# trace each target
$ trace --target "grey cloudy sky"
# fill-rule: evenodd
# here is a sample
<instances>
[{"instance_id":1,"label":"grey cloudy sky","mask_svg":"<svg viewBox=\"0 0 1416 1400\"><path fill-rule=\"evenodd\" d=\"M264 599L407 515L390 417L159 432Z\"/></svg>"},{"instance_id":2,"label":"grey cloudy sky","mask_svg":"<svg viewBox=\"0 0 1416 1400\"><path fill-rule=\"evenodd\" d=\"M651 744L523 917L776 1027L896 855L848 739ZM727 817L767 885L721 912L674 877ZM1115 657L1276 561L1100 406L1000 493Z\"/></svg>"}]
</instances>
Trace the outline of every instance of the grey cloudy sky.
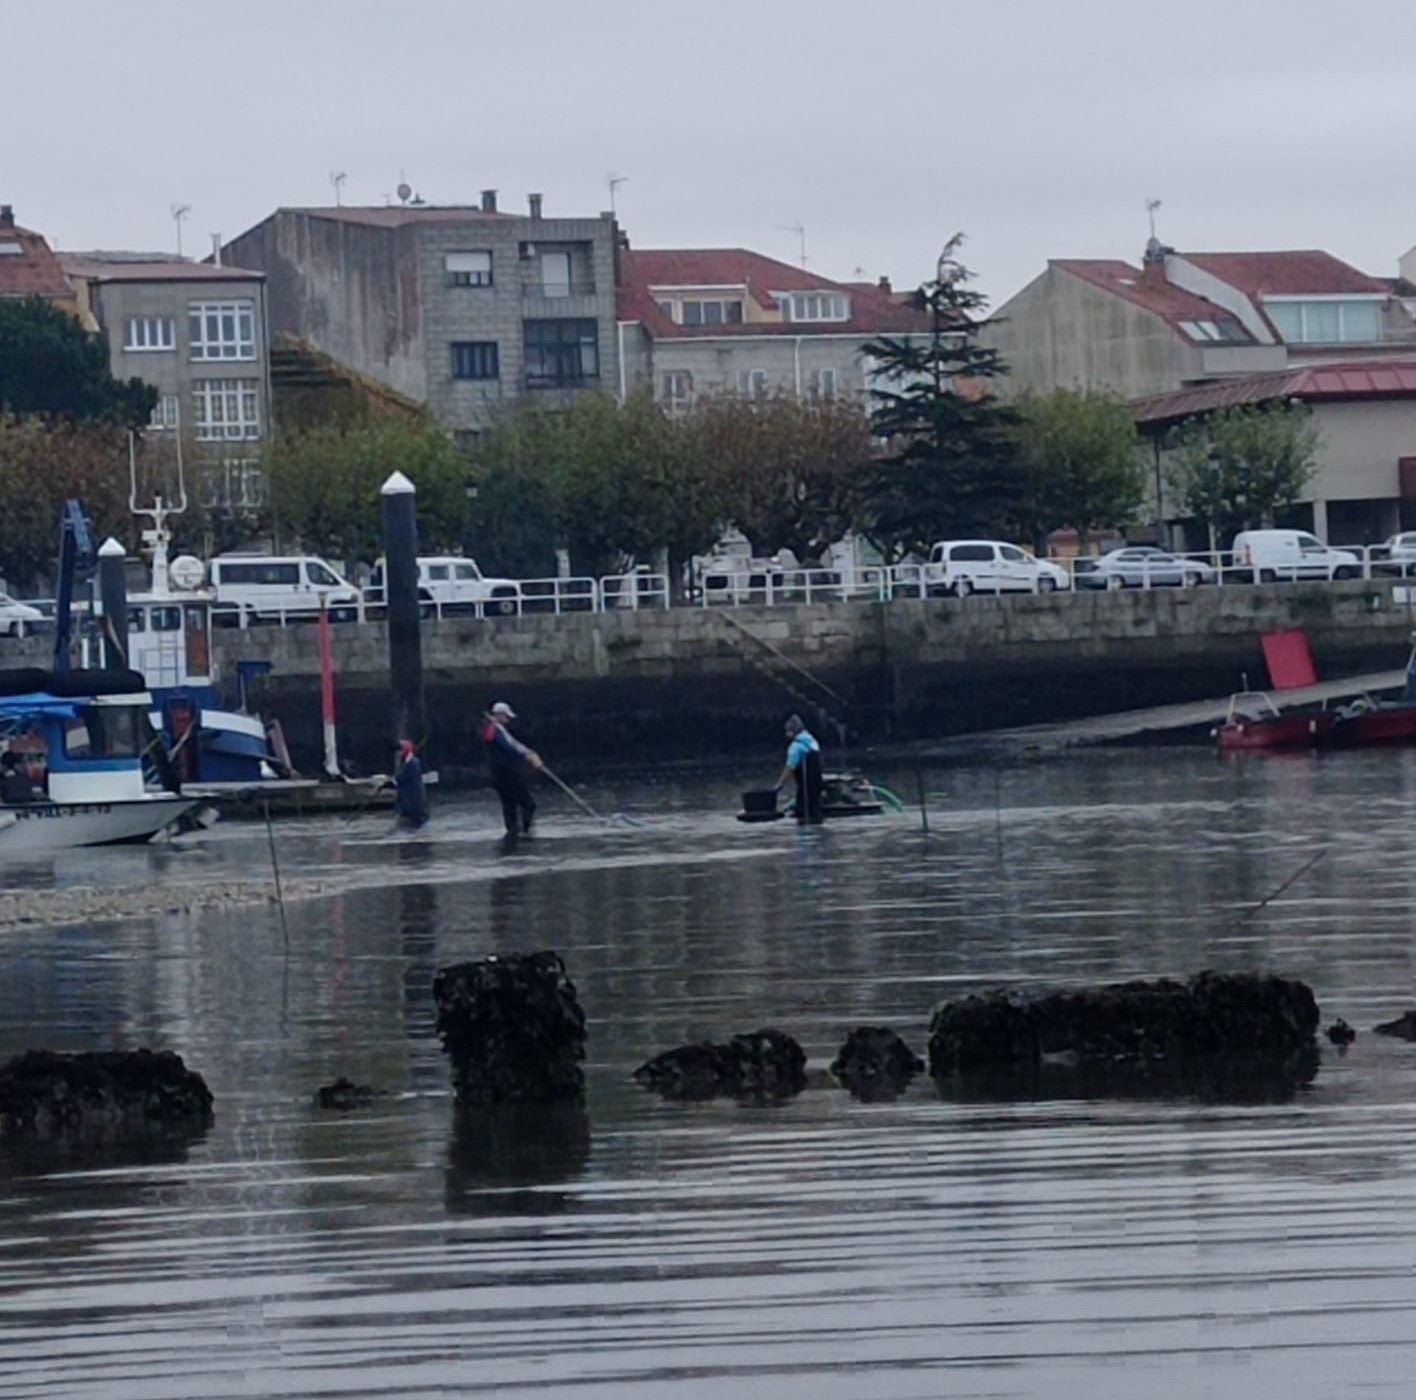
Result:
<instances>
[{"instance_id":1,"label":"grey cloudy sky","mask_svg":"<svg viewBox=\"0 0 1416 1400\"><path fill-rule=\"evenodd\" d=\"M607 207L606 175L621 172L618 213L636 246L747 246L791 261L804 224L810 265L831 277L890 274L901 285L925 276L944 237L967 230L966 260L994 300L1006 299L1055 256L1138 257L1146 235L1144 197L1159 195L1161 237L1189 251L1320 246L1380 275L1416 240L1415 6L1404 0L1127 0L810 0L252 0L219 6L204 0L0 0L0 44L8 118L0 150L0 198L59 247L173 248L172 204L189 203L185 251L206 251L211 230L232 237L281 204L331 203L330 170L346 170L345 203L384 203L403 173L430 203L472 202L483 187L498 187L504 209L541 190L549 213L591 213Z\"/></svg>"}]
</instances>

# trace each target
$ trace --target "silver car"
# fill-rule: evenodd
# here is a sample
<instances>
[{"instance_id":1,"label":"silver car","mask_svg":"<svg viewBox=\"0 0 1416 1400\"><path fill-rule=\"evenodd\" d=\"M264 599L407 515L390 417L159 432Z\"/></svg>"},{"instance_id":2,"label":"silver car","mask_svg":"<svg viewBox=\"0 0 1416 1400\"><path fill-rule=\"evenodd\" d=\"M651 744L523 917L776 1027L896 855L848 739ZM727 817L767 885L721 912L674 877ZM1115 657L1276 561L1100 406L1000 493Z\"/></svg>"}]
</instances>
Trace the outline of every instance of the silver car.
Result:
<instances>
[{"instance_id":1,"label":"silver car","mask_svg":"<svg viewBox=\"0 0 1416 1400\"><path fill-rule=\"evenodd\" d=\"M35 630L44 620L44 614L32 606L16 601L0 590L0 636L9 636L20 637Z\"/></svg>"},{"instance_id":2,"label":"silver car","mask_svg":"<svg viewBox=\"0 0 1416 1400\"><path fill-rule=\"evenodd\" d=\"M1154 546L1129 546L1114 550L1094 560L1079 558L1074 561L1074 583L1077 588L1114 589L1129 587L1190 586L1215 583L1215 569L1203 562L1178 556Z\"/></svg>"}]
</instances>

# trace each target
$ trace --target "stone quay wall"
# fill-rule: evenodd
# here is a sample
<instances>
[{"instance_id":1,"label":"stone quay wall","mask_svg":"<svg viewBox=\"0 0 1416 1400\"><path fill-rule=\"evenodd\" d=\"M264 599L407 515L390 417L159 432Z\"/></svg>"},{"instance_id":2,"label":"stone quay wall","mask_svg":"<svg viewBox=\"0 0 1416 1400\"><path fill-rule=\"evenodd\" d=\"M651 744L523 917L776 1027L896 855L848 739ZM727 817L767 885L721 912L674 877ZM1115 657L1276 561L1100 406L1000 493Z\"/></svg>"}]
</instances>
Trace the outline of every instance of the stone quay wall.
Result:
<instances>
[{"instance_id":1,"label":"stone quay wall","mask_svg":"<svg viewBox=\"0 0 1416 1400\"><path fill-rule=\"evenodd\" d=\"M423 650L429 729L436 761L452 768L477 761L476 724L489 702L505 698L519 711L527 737L552 753L588 758L704 758L756 748L777 738L781 717L797 708L834 739L833 715L859 740L930 738L1215 696L1267 684L1260 633L1300 627L1309 637L1320 678L1330 679L1404 664L1415 619L1406 586L1385 579L1335 583L848 603L428 620L424 625ZM318 657L313 626L215 631L214 649L223 677L233 677L238 659L268 659L274 668L255 690L262 711L280 719L299 761L309 761L320 749ZM386 768L392 739L387 644L382 624L343 624L333 629L342 752L363 766Z\"/></svg>"}]
</instances>

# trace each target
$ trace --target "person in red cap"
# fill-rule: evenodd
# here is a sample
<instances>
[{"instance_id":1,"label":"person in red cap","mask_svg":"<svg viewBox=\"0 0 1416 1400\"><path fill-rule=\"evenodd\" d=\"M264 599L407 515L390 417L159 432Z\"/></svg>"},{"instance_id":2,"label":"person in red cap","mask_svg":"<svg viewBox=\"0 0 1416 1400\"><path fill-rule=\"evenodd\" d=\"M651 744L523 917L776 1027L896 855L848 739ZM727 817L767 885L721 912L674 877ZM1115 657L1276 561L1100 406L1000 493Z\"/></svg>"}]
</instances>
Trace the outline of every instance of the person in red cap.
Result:
<instances>
[{"instance_id":1,"label":"person in red cap","mask_svg":"<svg viewBox=\"0 0 1416 1400\"><path fill-rule=\"evenodd\" d=\"M411 828L419 828L428 821L429 811L422 769L414 743L405 738L400 743L395 775L396 795L396 810L400 823Z\"/></svg>"},{"instance_id":2,"label":"person in red cap","mask_svg":"<svg viewBox=\"0 0 1416 1400\"><path fill-rule=\"evenodd\" d=\"M528 783L528 773L542 769L543 763L538 754L511 735L507 724L517 716L509 703L502 701L493 704L484 716L480 736L486 751L492 784L501 801L506 833L510 837L530 832L536 808Z\"/></svg>"}]
</instances>

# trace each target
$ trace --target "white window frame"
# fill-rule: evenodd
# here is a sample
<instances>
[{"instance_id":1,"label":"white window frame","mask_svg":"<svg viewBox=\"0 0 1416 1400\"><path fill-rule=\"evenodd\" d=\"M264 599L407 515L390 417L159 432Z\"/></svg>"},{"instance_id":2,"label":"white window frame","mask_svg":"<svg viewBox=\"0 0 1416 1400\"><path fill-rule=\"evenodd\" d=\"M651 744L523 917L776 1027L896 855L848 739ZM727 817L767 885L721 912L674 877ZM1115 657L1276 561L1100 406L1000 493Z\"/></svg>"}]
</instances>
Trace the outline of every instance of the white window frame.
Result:
<instances>
[{"instance_id":1,"label":"white window frame","mask_svg":"<svg viewBox=\"0 0 1416 1400\"><path fill-rule=\"evenodd\" d=\"M820 367L812 373L809 386L809 400L818 401L835 397L838 392L839 371L834 367Z\"/></svg>"},{"instance_id":2,"label":"white window frame","mask_svg":"<svg viewBox=\"0 0 1416 1400\"><path fill-rule=\"evenodd\" d=\"M254 301L249 298L232 300L191 302L188 307L189 352L193 362L231 361L249 361L255 359Z\"/></svg>"},{"instance_id":3,"label":"white window frame","mask_svg":"<svg viewBox=\"0 0 1416 1400\"><path fill-rule=\"evenodd\" d=\"M671 411L683 411L691 407L693 400L693 376L691 371L683 369L663 371L661 377L661 402Z\"/></svg>"},{"instance_id":4,"label":"white window frame","mask_svg":"<svg viewBox=\"0 0 1416 1400\"><path fill-rule=\"evenodd\" d=\"M492 252L488 250L469 250L446 253L444 260L445 270L449 286L474 288L493 287L493 269Z\"/></svg>"},{"instance_id":5,"label":"white window frame","mask_svg":"<svg viewBox=\"0 0 1416 1400\"><path fill-rule=\"evenodd\" d=\"M850 319L850 298L843 293L827 291L818 292L792 293L789 300L790 320L794 323L844 322Z\"/></svg>"},{"instance_id":6,"label":"white window frame","mask_svg":"<svg viewBox=\"0 0 1416 1400\"><path fill-rule=\"evenodd\" d=\"M1298 308L1299 315L1299 336L1285 343L1304 345L1371 344L1381 341L1381 307L1386 298L1379 295L1350 294L1343 295L1279 296L1262 298L1262 303L1267 310ZM1374 306L1377 311L1377 331L1375 340L1368 336L1348 337L1345 324L1348 306ZM1308 333L1309 309L1320 306L1329 307L1335 304L1338 314L1338 339L1310 337Z\"/></svg>"},{"instance_id":7,"label":"white window frame","mask_svg":"<svg viewBox=\"0 0 1416 1400\"><path fill-rule=\"evenodd\" d=\"M150 416L149 427L153 430L160 431L177 430L180 426L180 400L178 395L164 393L159 396Z\"/></svg>"},{"instance_id":8,"label":"white window frame","mask_svg":"<svg viewBox=\"0 0 1416 1400\"><path fill-rule=\"evenodd\" d=\"M755 368L740 370L738 378L740 395L750 400L757 401L767 398L768 390L768 375L765 369Z\"/></svg>"},{"instance_id":9,"label":"white window frame","mask_svg":"<svg viewBox=\"0 0 1416 1400\"><path fill-rule=\"evenodd\" d=\"M542 295L549 297L566 297L571 295L574 284L573 273L573 262L570 251L564 250L542 251L539 258L540 288ZM559 271L563 264L564 280L557 276L553 278L547 274L553 266Z\"/></svg>"},{"instance_id":10,"label":"white window frame","mask_svg":"<svg viewBox=\"0 0 1416 1400\"><path fill-rule=\"evenodd\" d=\"M738 325L744 323L743 302L738 298L711 298L689 297L679 303L679 322L686 325L703 326ZM688 314L689 307L695 308L699 319L690 321ZM728 310L730 306L737 309L737 319L730 318ZM710 319L708 307L716 308L716 319Z\"/></svg>"},{"instance_id":11,"label":"white window frame","mask_svg":"<svg viewBox=\"0 0 1416 1400\"><path fill-rule=\"evenodd\" d=\"M231 379L196 379L192 381L194 434L195 440L205 442L259 439L261 434L259 412L259 379Z\"/></svg>"},{"instance_id":12,"label":"white window frame","mask_svg":"<svg viewBox=\"0 0 1416 1400\"><path fill-rule=\"evenodd\" d=\"M172 316L152 315L126 317L123 351L133 353L168 352L175 350L175 337L174 322Z\"/></svg>"}]
</instances>

